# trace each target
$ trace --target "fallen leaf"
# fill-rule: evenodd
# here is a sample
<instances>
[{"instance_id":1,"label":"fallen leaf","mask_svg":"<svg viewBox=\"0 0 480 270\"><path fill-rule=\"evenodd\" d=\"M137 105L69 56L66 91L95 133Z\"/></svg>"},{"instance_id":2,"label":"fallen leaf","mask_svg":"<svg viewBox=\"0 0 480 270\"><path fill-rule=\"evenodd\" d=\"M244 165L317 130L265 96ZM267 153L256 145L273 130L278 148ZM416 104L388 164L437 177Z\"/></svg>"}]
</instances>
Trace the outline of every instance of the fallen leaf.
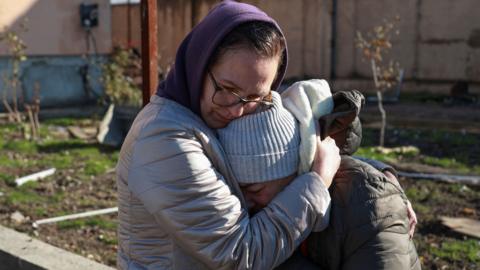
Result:
<instances>
[{"instance_id":1,"label":"fallen leaf","mask_svg":"<svg viewBox=\"0 0 480 270\"><path fill-rule=\"evenodd\" d=\"M476 211L475 209L466 207L464 208L463 208L462 212L467 215L475 215Z\"/></svg>"}]
</instances>

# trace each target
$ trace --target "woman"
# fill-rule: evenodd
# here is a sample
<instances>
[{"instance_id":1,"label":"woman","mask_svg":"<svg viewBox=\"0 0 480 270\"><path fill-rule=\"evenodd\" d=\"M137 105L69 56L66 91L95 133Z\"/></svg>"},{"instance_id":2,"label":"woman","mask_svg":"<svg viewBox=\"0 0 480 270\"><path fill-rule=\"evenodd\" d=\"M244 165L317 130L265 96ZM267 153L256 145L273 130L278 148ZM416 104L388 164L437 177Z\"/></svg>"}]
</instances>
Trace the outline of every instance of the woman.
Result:
<instances>
[{"instance_id":1,"label":"woman","mask_svg":"<svg viewBox=\"0 0 480 270\"><path fill-rule=\"evenodd\" d=\"M197 25L185 39L178 50L175 65L149 104L139 113L122 147L117 168L117 181L119 196L119 239L118 268L126 269L271 269L287 259L311 231L317 218L326 214L330 201L328 189L340 162L338 149L330 138L319 142L312 171L296 178L262 210L253 217L249 216L246 204L213 129L225 127L232 120L251 113L269 103L270 89L276 90L284 76L287 63L287 54L284 36L275 21L255 7L227 0L214 8L201 23Z\"/></svg>"}]
</instances>

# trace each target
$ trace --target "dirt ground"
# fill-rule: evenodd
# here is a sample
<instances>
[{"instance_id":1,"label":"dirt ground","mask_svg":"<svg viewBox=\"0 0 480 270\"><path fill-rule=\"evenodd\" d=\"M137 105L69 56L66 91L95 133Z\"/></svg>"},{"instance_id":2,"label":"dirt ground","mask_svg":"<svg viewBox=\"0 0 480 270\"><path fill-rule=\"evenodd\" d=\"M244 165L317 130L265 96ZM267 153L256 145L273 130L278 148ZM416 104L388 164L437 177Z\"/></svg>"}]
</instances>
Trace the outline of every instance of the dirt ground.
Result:
<instances>
[{"instance_id":1,"label":"dirt ground","mask_svg":"<svg viewBox=\"0 0 480 270\"><path fill-rule=\"evenodd\" d=\"M70 125L85 126L92 125L88 121L64 120L45 123L43 133L44 139L38 143L25 142L21 138L19 129L11 125L0 124L1 139L0 146L0 223L37 237L43 241L109 265L115 265L117 245L116 234L116 214L104 215L96 217L43 225L36 229L32 228L32 222L39 219L116 206L115 176L112 170L118 157L118 150L101 146L90 140L73 139L71 135L65 132L64 127ZM414 239L424 269L480 269L480 240L455 233L440 223L440 216L480 218L480 188L458 184L449 184L423 180L400 178L401 184L412 202L418 216L419 222ZM396 128L392 127L387 130L386 143L388 147L414 145L421 153L408 157L408 162L427 163L452 173L467 174L474 172L467 170L480 166L480 138L478 133L463 131L447 132L429 128ZM53 165L57 168L57 172L52 176L38 182L19 187L12 185L12 179L45 169ZM363 147L375 146L378 136L378 130L365 128ZM18 211L24 218L21 222L15 221L11 215ZM405 157L397 157L397 161L401 159Z\"/></svg>"},{"instance_id":2,"label":"dirt ground","mask_svg":"<svg viewBox=\"0 0 480 270\"><path fill-rule=\"evenodd\" d=\"M58 224L49 224L41 225L36 229L32 227L31 221L54 216L60 213L68 214L116 206L116 194L114 173L108 173L90 182L73 182L69 185L59 179L69 175L63 175L52 182L36 186L33 191L40 196L51 197L54 190L63 188L65 196L58 203L58 207L46 206L42 212L38 212L37 203L20 205L0 205L0 223L7 226L34 236L48 243L102 263L114 266L116 262L117 241L116 234L117 217L116 213L93 218L88 218L71 221L62 222ZM19 224L9 219L13 209L29 217L29 221Z\"/></svg>"},{"instance_id":3,"label":"dirt ground","mask_svg":"<svg viewBox=\"0 0 480 270\"><path fill-rule=\"evenodd\" d=\"M118 154L118 149L113 149L96 144L94 141L74 139L65 129L63 125L55 125L43 124L42 129L45 138L36 143L23 140L19 129L13 125L0 125L2 136L0 143L0 164L0 223L7 226L36 237L48 243L109 265L115 265L117 245L116 234L117 219L116 214L112 214L42 225L35 229L32 225L33 221L46 218L112 207L116 206L116 190L115 175L113 170ZM16 187L12 180L18 177L44 170L51 167L57 168L55 174L39 181ZM13 212L21 215L20 221L12 218ZM82 126L82 121L68 120L69 124L73 123Z\"/></svg>"},{"instance_id":4,"label":"dirt ground","mask_svg":"<svg viewBox=\"0 0 480 270\"><path fill-rule=\"evenodd\" d=\"M410 179L401 177L400 182L414 208L418 218L418 224L414 239L422 264L423 269L480 269L480 240L454 232L442 224L440 220L441 216L454 217L466 217L480 221L480 187L446 183L417 179ZM414 145L420 149L422 155L427 155L431 157L456 157L455 162L459 163L464 162L468 168L480 165L480 136L475 134L464 134L460 133L394 129L390 129L387 133L386 146ZM444 173L459 174L469 174L468 170L459 172L458 167L451 168L428 166ZM378 131L367 129L367 140L378 137ZM416 160L420 160L420 154L410 158L408 163L412 163Z\"/></svg>"}]
</instances>

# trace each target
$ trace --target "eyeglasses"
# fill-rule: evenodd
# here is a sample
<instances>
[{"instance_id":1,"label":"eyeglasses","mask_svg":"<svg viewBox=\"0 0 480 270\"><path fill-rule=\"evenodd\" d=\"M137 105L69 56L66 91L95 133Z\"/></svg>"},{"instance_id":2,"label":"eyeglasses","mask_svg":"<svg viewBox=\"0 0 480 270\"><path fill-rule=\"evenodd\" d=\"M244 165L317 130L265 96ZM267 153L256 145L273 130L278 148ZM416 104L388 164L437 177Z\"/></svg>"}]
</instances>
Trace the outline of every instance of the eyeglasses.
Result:
<instances>
[{"instance_id":1,"label":"eyeglasses","mask_svg":"<svg viewBox=\"0 0 480 270\"><path fill-rule=\"evenodd\" d=\"M232 91L227 90L219 86L217 82L212 73L208 71L209 76L213 83L215 92L212 97L212 102L216 105L223 107L230 107L234 106L238 104L242 104L242 106L250 105L257 108L257 105L272 106L273 104L271 101L271 92L265 97L258 97L251 99L247 99L240 96L236 93Z\"/></svg>"}]
</instances>

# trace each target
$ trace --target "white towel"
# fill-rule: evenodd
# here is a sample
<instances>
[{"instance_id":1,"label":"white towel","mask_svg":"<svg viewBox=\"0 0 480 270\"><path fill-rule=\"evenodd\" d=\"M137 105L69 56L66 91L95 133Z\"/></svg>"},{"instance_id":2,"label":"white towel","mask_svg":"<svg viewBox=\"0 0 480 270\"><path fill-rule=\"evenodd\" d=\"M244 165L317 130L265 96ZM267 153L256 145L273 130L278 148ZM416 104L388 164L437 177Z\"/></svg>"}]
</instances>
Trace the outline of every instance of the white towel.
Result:
<instances>
[{"instance_id":1,"label":"white towel","mask_svg":"<svg viewBox=\"0 0 480 270\"><path fill-rule=\"evenodd\" d=\"M316 148L316 137L315 122L322 116L331 113L334 107L334 104L329 85L325 80L317 79L313 79L295 83L287 89L281 94L284 107L288 109L295 117L299 121L301 139L300 146L300 160L298 173L302 174L310 171L314 159Z\"/></svg>"}]
</instances>

